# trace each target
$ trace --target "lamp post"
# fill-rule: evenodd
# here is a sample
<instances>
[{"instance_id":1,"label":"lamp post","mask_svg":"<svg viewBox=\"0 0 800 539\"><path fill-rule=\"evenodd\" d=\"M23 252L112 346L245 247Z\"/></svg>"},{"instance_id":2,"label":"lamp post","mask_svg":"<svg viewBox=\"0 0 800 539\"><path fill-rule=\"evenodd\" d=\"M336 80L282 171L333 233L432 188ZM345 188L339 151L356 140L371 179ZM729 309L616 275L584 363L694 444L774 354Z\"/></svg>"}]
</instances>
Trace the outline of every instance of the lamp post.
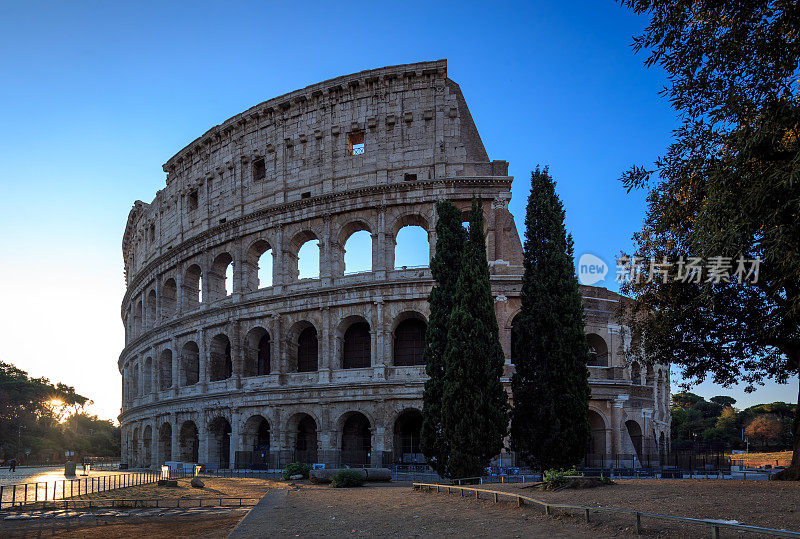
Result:
<instances>
[{"instance_id":1,"label":"lamp post","mask_svg":"<svg viewBox=\"0 0 800 539\"><path fill-rule=\"evenodd\" d=\"M16 458L18 464L20 460L20 458L21 436L21 431L22 429L26 429L26 426L21 423L18 426L18 441L17 445Z\"/></svg>"}]
</instances>

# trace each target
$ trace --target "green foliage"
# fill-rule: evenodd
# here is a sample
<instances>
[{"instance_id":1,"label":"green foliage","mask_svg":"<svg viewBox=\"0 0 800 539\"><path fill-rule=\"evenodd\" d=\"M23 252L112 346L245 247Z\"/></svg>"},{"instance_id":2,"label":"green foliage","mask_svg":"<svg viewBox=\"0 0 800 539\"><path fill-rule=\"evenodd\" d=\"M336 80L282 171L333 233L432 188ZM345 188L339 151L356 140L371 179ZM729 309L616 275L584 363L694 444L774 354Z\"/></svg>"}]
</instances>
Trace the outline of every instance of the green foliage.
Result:
<instances>
[{"instance_id":1,"label":"green foliage","mask_svg":"<svg viewBox=\"0 0 800 539\"><path fill-rule=\"evenodd\" d=\"M292 462L287 465L281 474L283 479L287 480L296 475L302 475L304 479L307 479L312 468L313 467L309 464L297 462Z\"/></svg>"},{"instance_id":2,"label":"green foliage","mask_svg":"<svg viewBox=\"0 0 800 539\"><path fill-rule=\"evenodd\" d=\"M354 469L342 469L331 475L331 486L335 488L344 488L359 487L363 485L365 480L364 474L362 471Z\"/></svg>"},{"instance_id":3,"label":"green foliage","mask_svg":"<svg viewBox=\"0 0 800 539\"><path fill-rule=\"evenodd\" d=\"M68 449L96 456L117 456L120 450L120 430L110 422L101 420L84 412L85 404L92 403L89 399L76 393L74 388L61 383L53 384L46 378L32 378L24 371L10 364L0 362L0 458L10 458L18 455L24 459L24 449L31 449L30 460L37 460L49 456L63 458L63 450Z\"/></svg>"},{"instance_id":4,"label":"green foliage","mask_svg":"<svg viewBox=\"0 0 800 539\"><path fill-rule=\"evenodd\" d=\"M644 355L653 361L678 363L685 379L700 383L707 377L722 385L744 382L751 388L769 378L781 383L800 374L800 260L800 140L797 129L800 124L800 41L796 36L800 15L795 3L778 0L729 2L660 0L625 0L622 5L651 19L643 34L635 39L634 49L650 52L645 65L661 65L670 80L665 92L682 121L667 152L651 167L634 167L621 178L628 188L648 187L648 211L642 232L636 235L635 255L650 260L724 257L762 260L757 279L746 282L675 282L675 270L669 279L647 279L649 272L621 289L635 299L627 313L634 338L642 338ZM800 479L800 407L796 408L793 431L793 461L785 476Z\"/></svg>"},{"instance_id":5,"label":"green foliage","mask_svg":"<svg viewBox=\"0 0 800 539\"><path fill-rule=\"evenodd\" d=\"M582 476L583 474L578 472L574 466L568 469L548 469L543 472L543 482L547 488L556 488L565 485L568 481L568 477Z\"/></svg>"},{"instance_id":6,"label":"green foliage","mask_svg":"<svg viewBox=\"0 0 800 539\"><path fill-rule=\"evenodd\" d=\"M442 432L446 445L450 448L445 472L448 477L467 477L481 475L493 457L501 451L508 424L507 395L500 380L504 363L504 355L499 340L499 333L490 285L484 230L483 212L477 200L473 199L467 242L464 248L454 299L454 305L450 318L444 360L445 367L441 410Z\"/></svg>"},{"instance_id":7,"label":"green foliage","mask_svg":"<svg viewBox=\"0 0 800 539\"><path fill-rule=\"evenodd\" d=\"M422 412L423 418L420 447L431 467L442 476L446 473L449 450L446 439L442 432L442 396L445 368L444 355L446 347L450 316L452 312L455 293L466 237L466 232L461 223L461 212L451 202L438 202L437 207L437 217L436 230L437 238L435 255L431 261L431 272L436 283L429 296L430 315L426 333L426 345L424 357L428 378L424 387Z\"/></svg>"},{"instance_id":8,"label":"green foliage","mask_svg":"<svg viewBox=\"0 0 800 539\"><path fill-rule=\"evenodd\" d=\"M512 379L514 406L511 417L511 446L528 464L545 469L554 468L561 469L576 465L583 457L589 442L588 402L590 394L586 364L590 355L584 332L584 311L574 268L572 239L565 231L563 206L555 191L555 183L547 170L537 168L531 175L531 191L529 196L525 223L524 270L521 295L522 309L519 315L516 371Z\"/></svg>"}]
</instances>

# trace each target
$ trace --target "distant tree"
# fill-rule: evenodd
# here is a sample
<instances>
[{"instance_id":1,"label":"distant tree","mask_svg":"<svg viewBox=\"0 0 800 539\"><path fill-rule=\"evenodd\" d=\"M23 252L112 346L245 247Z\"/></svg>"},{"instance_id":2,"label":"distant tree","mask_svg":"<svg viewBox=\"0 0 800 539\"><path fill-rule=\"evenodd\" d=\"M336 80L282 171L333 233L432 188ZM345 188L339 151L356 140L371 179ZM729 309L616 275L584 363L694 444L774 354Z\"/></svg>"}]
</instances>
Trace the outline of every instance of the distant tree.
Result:
<instances>
[{"instance_id":1,"label":"distant tree","mask_svg":"<svg viewBox=\"0 0 800 539\"><path fill-rule=\"evenodd\" d=\"M428 377L424 387L422 412L423 418L420 447L431 467L442 476L446 473L449 448L447 441L442 432L442 395L445 372L444 352L447 347L449 322L453 308L457 283L466 239L466 232L462 225L461 211L449 202L438 202L437 207L436 233L437 237L435 254L431 261L431 271L435 284L429 296L430 315L426 332L426 344L424 352L424 360Z\"/></svg>"},{"instance_id":2,"label":"distant tree","mask_svg":"<svg viewBox=\"0 0 800 539\"><path fill-rule=\"evenodd\" d=\"M518 324L518 350L512 382L514 406L512 411L511 446L529 464L546 469L566 469L578 464L585 455L590 437L588 414L589 389L587 364L589 351L584 331L584 312L574 267L572 238L566 232L563 206L555 191L555 183L547 170L537 168L532 174L525 222L524 271L521 294L522 306Z\"/></svg>"},{"instance_id":3,"label":"distant tree","mask_svg":"<svg viewBox=\"0 0 800 539\"><path fill-rule=\"evenodd\" d=\"M733 398L729 396L715 396L710 399L711 402L719 405L723 407L728 406L733 406L737 401Z\"/></svg>"},{"instance_id":4,"label":"distant tree","mask_svg":"<svg viewBox=\"0 0 800 539\"><path fill-rule=\"evenodd\" d=\"M641 279L629 281L621 290L635 299L627 320L634 338L642 338L644 356L654 361L680 364L684 379L699 383L708 376L723 386L745 381L750 387L771 378L781 384L800 374L800 222L797 216L800 203L800 40L797 36L800 20L796 2L777 0L745 0L736 2L660 0L622 0L624 6L651 19L643 34L634 40L634 51L649 51L646 66L660 65L670 81L664 92L682 121L668 150L652 167L635 166L622 177L627 188L649 188L648 209L643 229L636 237L635 256L657 263L698 258L708 263L700 280L685 279L686 268L674 263L666 278L644 266ZM793 426L793 455L790 467L775 478L800 480L800 410L797 406ZM723 267L723 279L710 278L709 266ZM761 259L757 278L752 260ZM739 283L734 273L750 277Z\"/></svg>"},{"instance_id":5,"label":"distant tree","mask_svg":"<svg viewBox=\"0 0 800 539\"><path fill-rule=\"evenodd\" d=\"M499 341L499 331L490 284L484 229L483 211L478 202L473 198L467 241L464 247L454 299L454 305L449 321L449 328L444 358L445 367L441 406L442 433L449 451L446 473L448 477L464 477L482 475L485 468L502 449L508 426L507 395L501 381L505 356Z\"/></svg>"},{"instance_id":6,"label":"distant tree","mask_svg":"<svg viewBox=\"0 0 800 539\"><path fill-rule=\"evenodd\" d=\"M782 423L773 417L762 415L752 420L745 429L745 433L748 437L757 441L763 446L779 437L783 428Z\"/></svg>"}]
</instances>

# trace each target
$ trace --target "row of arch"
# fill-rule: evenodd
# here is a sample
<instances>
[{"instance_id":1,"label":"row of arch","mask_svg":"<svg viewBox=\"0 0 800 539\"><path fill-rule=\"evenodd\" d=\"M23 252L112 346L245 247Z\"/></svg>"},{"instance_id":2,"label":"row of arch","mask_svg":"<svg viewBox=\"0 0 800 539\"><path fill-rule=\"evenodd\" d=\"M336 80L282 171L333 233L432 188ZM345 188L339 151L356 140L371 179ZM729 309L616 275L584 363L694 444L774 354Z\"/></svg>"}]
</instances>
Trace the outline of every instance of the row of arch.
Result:
<instances>
[{"instance_id":1,"label":"row of arch","mask_svg":"<svg viewBox=\"0 0 800 539\"><path fill-rule=\"evenodd\" d=\"M126 403L136 397L170 389L175 385L179 387L192 386L201 381L201 359L200 348L195 340L188 340L182 346L177 357L170 348L163 349L155 361L150 355L140 363L136 361L123 372L123 385ZM343 318L336 331L337 358L333 368L350 369L371 367L372 361L373 329L365 318L358 314ZM423 356L427 326L424 316L415 312L404 312L399 316L392 334L392 365L397 366L413 366L424 365ZM243 377L265 376L277 372L275 357L280 357L280 350L267 329L257 325L245 334L240 373ZM312 322L304 320L294 324L289 330L286 342L289 372L313 372L319 369L320 349L318 331ZM230 338L224 333L218 333L211 339L205 365L205 381L214 382L229 379L234 375L234 360Z\"/></svg>"},{"instance_id":2,"label":"row of arch","mask_svg":"<svg viewBox=\"0 0 800 539\"><path fill-rule=\"evenodd\" d=\"M244 421L237 443L232 444L233 429L229 420L223 416L216 416L208 422L202 434L196 422L190 419L179 423L176 440L172 424L164 422L155 427L150 425L133 429L127 448L129 463L132 467L149 467L173 460L198 463L201 459L201 444L206 443L207 463L220 468L230 468L233 463L239 466L275 462L270 456L280 450L287 461L318 462L326 459L322 454L320 427L316 419L309 413L296 413L285 424L284 442L277 441L281 438L263 415L255 414ZM375 446L373 437L376 427L365 414L358 411L348 411L337 420L338 442L336 446L338 465L359 466L370 464ZM392 448L397 457L420 454L419 443L423 417L418 409L409 408L402 411L392 425Z\"/></svg>"},{"instance_id":3,"label":"row of arch","mask_svg":"<svg viewBox=\"0 0 800 539\"><path fill-rule=\"evenodd\" d=\"M306 278L315 279L324 274L334 277L352 273L370 272L379 267L400 269L428 265L431 248L430 227L426 218L421 215L409 214L397 219L389 239L392 244L390 261L376 255L384 243L365 220L350 221L340 228L329 249L322 240L322 236L311 229L306 229L296 233L284 248L264 238L254 239L247 246L241 259L237 261L232 254L233 248L223 249L215 254L207 268L200 262L191 262L182 272L168 273L160 284L150 288L135 299L124 314L124 322L129 340L182 313L194 311L203 305L227 298L236 292L249 293L278 284L287 284ZM322 263L323 259L328 260L325 269Z\"/></svg>"}]
</instances>

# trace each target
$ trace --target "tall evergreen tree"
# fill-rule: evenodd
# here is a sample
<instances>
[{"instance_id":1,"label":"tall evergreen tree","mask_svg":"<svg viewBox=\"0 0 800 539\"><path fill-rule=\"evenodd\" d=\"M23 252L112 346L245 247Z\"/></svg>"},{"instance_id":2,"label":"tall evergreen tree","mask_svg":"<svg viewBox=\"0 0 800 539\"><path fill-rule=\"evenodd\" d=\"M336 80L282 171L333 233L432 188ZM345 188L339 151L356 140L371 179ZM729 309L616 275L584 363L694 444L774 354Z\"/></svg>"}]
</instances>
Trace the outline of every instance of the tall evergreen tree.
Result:
<instances>
[{"instance_id":1,"label":"tall evergreen tree","mask_svg":"<svg viewBox=\"0 0 800 539\"><path fill-rule=\"evenodd\" d=\"M584 315L581 296L575 274L572 237L565 230L563 206L555 191L555 184L547 168L537 169L531 174L531 190L528 200L525 223L524 270L521 294L522 307L519 320L516 371L512 379L513 405L511 427L511 447L529 464L546 469L556 468L563 469L578 464L585 453L589 442L588 403L590 392L586 364L589 357L588 345L584 335Z\"/></svg>"},{"instance_id":2,"label":"tall evergreen tree","mask_svg":"<svg viewBox=\"0 0 800 539\"><path fill-rule=\"evenodd\" d=\"M473 199L467 241L464 250L454 298L454 306L449 321L449 329L444 358L445 367L441 411L443 437L450 450L445 473L450 477L462 477L482 475L484 469L501 450L508 427L507 395L500 380L504 362L490 285L484 230L483 212L477 201Z\"/></svg>"},{"instance_id":3,"label":"tall evergreen tree","mask_svg":"<svg viewBox=\"0 0 800 539\"><path fill-rule=\"evenodd\" d=\"M441 414L442 389L444 377L444 352L446 348L449 320L453 308L455 293L466 237L466 232L461 223L461 213L452 203L445 201L437 204L436 243L436 251L431 263L431 272L436 283L429 296L430 315L426 333L426 347L424 353L424 360L429 378L426 382L423 395L423 420L420 447L428 462L437 473L444 475L446 468L449 449L442 434Z\"/></svg>"}]
</instances>

